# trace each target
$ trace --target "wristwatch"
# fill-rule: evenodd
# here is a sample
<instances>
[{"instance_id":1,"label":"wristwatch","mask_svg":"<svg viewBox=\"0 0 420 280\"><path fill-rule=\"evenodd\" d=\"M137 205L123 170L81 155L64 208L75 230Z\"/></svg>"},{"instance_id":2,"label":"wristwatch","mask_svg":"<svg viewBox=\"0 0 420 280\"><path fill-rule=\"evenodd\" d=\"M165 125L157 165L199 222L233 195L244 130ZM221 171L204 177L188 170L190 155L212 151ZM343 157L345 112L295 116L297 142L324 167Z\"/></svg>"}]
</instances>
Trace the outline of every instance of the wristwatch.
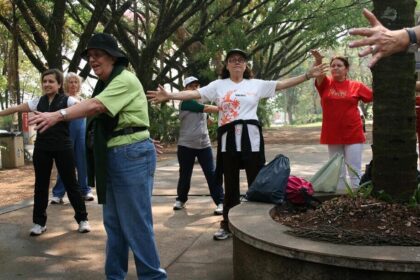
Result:
<instances>
[{"instance_id":1,"label":"wristwatch","mask_svg":"<svg viewBox=\"0 0 420 280\"><path fill-rule=\"evenodd\" d=\"M64 120L66 120L67 115L67 111L65 109L61 109L59 112L63 119Z\"/></svg>"},{"instance_id":2,"label":"wristwatch","mask_svg":"<svg viewBox=\"0 0 420 280\"><path fill-rule=\"evenodd\" d=\"M410 43L407 49L407 52L412 53L414 53L418 51L419 46L417 42L417 37L415 31L411 28L405 28L406 32L407 32L409 37Z\"/></svg>"}]
</instances>

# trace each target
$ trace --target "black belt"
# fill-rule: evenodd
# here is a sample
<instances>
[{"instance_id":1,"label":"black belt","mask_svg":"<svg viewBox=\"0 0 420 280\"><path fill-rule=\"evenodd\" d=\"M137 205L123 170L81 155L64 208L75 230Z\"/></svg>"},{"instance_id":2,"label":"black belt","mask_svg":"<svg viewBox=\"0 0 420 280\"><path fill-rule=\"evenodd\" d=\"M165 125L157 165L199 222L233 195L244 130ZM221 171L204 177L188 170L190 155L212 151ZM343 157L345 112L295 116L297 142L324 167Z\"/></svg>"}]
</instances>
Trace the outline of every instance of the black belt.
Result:
<instances>
[{"instance_id":1,"label":"black belt","mask_svg":"<svg viewBox=\"0 0 420 280\"><path fill-rule=\"evenodd\" d=\"M111 137L112 138L123 135L127 135L142 131L146 130L149 128L147 127L128 127L112 132Z\"/></svg>"}]
</instances>

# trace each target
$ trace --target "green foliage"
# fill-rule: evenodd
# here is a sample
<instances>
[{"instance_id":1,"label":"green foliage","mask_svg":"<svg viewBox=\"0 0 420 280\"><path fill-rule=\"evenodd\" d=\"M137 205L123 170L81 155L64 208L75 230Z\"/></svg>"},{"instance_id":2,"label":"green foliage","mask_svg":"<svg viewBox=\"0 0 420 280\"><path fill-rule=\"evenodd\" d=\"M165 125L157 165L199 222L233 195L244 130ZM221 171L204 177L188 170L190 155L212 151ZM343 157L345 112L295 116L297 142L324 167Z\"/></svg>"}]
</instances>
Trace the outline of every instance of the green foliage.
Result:
<instances>
[{"instance_id":1,"label":"green foliage","mask_svg":"<svg viewBox=\"0 0 420 280\"><path fill-rule=\"evenodd\" d=\"M372 181L368 181L359 186L356 190L353 190L353 189L347 181L348 180L343 181L345 182L346 191L349 196L353 198L358 197L367 198L372 195L373 187ZM360 181L360 176L352 166L345 162L345 164L349 172L356 176Z\"/></svg>"},{"instance_id":2,"label":"green foliage","mask_svg":"<svg viewBox=\"0 0 420 280\"><path fill-rule=\"evenodd\" d=\"M383 190L381 190L377 192L375 196L379 199L386 202L391 203L394 201L394 200L391 195L387 193Z\"/></svg>"},{"instance_id":3,"label":"green foliage","mask_svg":"<svg viewBox=\"0 0 420 280\"><path fill-rule=\"evenodd\" d=\"M412 207L416 207L420 205L420 184L418 184L416 189L414 191L413 195L410 197L409 202L409 206Z\"/></svg>"},{"instance_id":4,"label":"green foliage","mask_svg":"<svg viewBox=\"0 0 420 280\"><path fill-rule=\"evenodd\" d=\"M178 138L179 126L178 111L173 107L166 104L163 104L155 106L149 106L149 116L151 125L150 130L151 135L153 139L159 140L164 143L172 143L176 142Z\"/></svg>"},{"instance_id":5,"label":"green foliage","mask_svg":"<svg viewBox=\"0 0 420 280\"><path fill-rule=\"evenodd\" d=\"M84 47L91 30L101 31L109 24L107 31L113 33L119 40L122 48L126 51L137 75L146 89L154 88L158 83L169 84L175 88L180 88L181 76L188 73L196 75L206 83L216 79L223 60L224 50L236 47L244 48L252 54L252 64L257 78L274 80L286 76L296 68L301 69L294 74L304 73L305 68L299 68L308 57L307 50L320 46L329 48L338 44L338 39L348 27L366 25L361 14L361 7L369 7L371 1L351 0L326 0L296 1L282 0L226 1L222 0L208 1L199 0L195 1L178 0L168 1L137 1L137 12L140 16L137 30L133 20L133 4L121 18L115 13L126 1L65 1L64 32L53 33L64 25L52 26L62 19L54 20L53 15L60 15L60 1L43 0L39 1L16 1L20 5L18 14L21 42L31 58L31 63L40 71L44 70L46 60L50 65L57 60L62 60L63 69L81 70L84 65L74 53ZM320 110L308 93L314 92L306 82L300 90L290 94L284 106L286 112L290 112L290 116L302 114L320 114ZM161 138L175 139L171 125L177 123L167 108L164 112L158 113L151 109L152 130ZM38 74L24 76L21 71L21 78L26 80L23 93L39 94ZM265 126L269 126L271 115L275 107L271 107L262 102L258 114ZM10 22L10 9L2 9L3 22ZM102 4L107 8L99 15L93 16ZM56 34L63 34L63 38L57 38L47 38ZM180 29L184 29L186 37L178 36ZM81 71L85 78L89 71ZM33 16L29 22L25 20ZM35 13L26 13L30 10Z\"/></svg>"},{"instance_id":6,"label":"green foliage","mask_svg":"<svg viewBox=\"0 0 420 280\"><path fill-rule=\"evenodd\" d=\"M371 196L372 194L373 189L373 185L371 181L368 181L359 186L355 191L352 187L351 189L351 187L347 181L345 181L346 192L349 197L354 198L358 197L367 198Z\"/></svg>"},{"instance_id":7,"label":"green foliage","mask_svg":"<svg viewBox=\"0 0 420 280\"><path fill-rule=\"evenodd\" d=\"M217 121L212 121L212 123L208 125L209 136L211 141L216 141L217 139L217 130L218 126Z\"/></svg>"},{"instance_id":8,"label":"green foliage","mask_svg":"<svg viewBox=\"0 0 420 280\"><path fill-rule=\"evenodd\" d=\"M4 116L0 117L0 129L4 129L9 130L11 126L13 121L13 116L11 115L7 115L9 116Z\"/></svg>"},{"instance_id":9,"label":"green foliage","mask_svg":"<svg viewBox=\"0 0 420 280\"><path fill-rule=\"evenodd\" d=\"M300 125L302 124L317 123L322 121L322 114L312 114L308 113L310 114L299 115L294 119L294 123L292 124Z\"/></svg>"},{"instance_id":10,"label":"green foliage","mask_svg":"<svg viewBox=\"0 0 420 280\"><path fill-rule=\"evenodd\" d=\"M271 121L271 116L273 115L273 111L271 107L266 105L267 103L267 99L264 99L259 102L257 111L257 115L262 127L270 127Z\"/></svg>"}]
</instances>

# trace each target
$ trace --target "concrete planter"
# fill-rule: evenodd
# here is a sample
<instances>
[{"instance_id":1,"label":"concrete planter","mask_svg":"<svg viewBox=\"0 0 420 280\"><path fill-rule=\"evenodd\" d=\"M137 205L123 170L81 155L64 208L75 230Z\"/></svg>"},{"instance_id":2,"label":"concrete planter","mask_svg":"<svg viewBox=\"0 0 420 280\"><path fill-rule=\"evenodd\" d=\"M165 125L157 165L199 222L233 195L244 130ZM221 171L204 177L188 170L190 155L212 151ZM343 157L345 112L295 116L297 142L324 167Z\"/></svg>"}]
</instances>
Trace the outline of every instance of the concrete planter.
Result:
<instances>
[{"instance_id":1,"label":"concrete planter","mask_svg":"<svg viewBox=\"0 0 420 280\"><path fill-rule=\"evenodd\" d=\"M232 208L229 214L230 227L234 235L233 240L233 251L234 279L239 280L273 279L292 280L369 280L373 279L388 280L403 280L420 279L420 247L398 246L358 246L333 244L308 240L291 236L284 232L288 229L270 218L269 212L273 205L268 204L247 202Z\"/></svg>"}]
</instances>

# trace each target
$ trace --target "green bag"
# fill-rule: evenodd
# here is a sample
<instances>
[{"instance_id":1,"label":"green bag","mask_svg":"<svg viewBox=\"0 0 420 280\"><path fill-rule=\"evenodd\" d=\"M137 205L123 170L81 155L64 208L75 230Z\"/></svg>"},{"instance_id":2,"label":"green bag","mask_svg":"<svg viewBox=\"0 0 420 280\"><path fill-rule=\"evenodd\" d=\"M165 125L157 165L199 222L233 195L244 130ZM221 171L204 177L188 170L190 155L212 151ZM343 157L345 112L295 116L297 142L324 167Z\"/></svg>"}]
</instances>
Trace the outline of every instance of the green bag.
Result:
<instances>
[{"instance_id":1,"label":"green bag","mask_svg":"<svg viewBox=\"0 0 420 280\"><path fill-rule=\"evenodd\" d=\"M336 153L325 165L321 167L321 169L317 171L309 181L312 183L315 192L336 192L341 172L342 167L344 163L344 158L342 154Z\"/></svg>"}]
</instances>

